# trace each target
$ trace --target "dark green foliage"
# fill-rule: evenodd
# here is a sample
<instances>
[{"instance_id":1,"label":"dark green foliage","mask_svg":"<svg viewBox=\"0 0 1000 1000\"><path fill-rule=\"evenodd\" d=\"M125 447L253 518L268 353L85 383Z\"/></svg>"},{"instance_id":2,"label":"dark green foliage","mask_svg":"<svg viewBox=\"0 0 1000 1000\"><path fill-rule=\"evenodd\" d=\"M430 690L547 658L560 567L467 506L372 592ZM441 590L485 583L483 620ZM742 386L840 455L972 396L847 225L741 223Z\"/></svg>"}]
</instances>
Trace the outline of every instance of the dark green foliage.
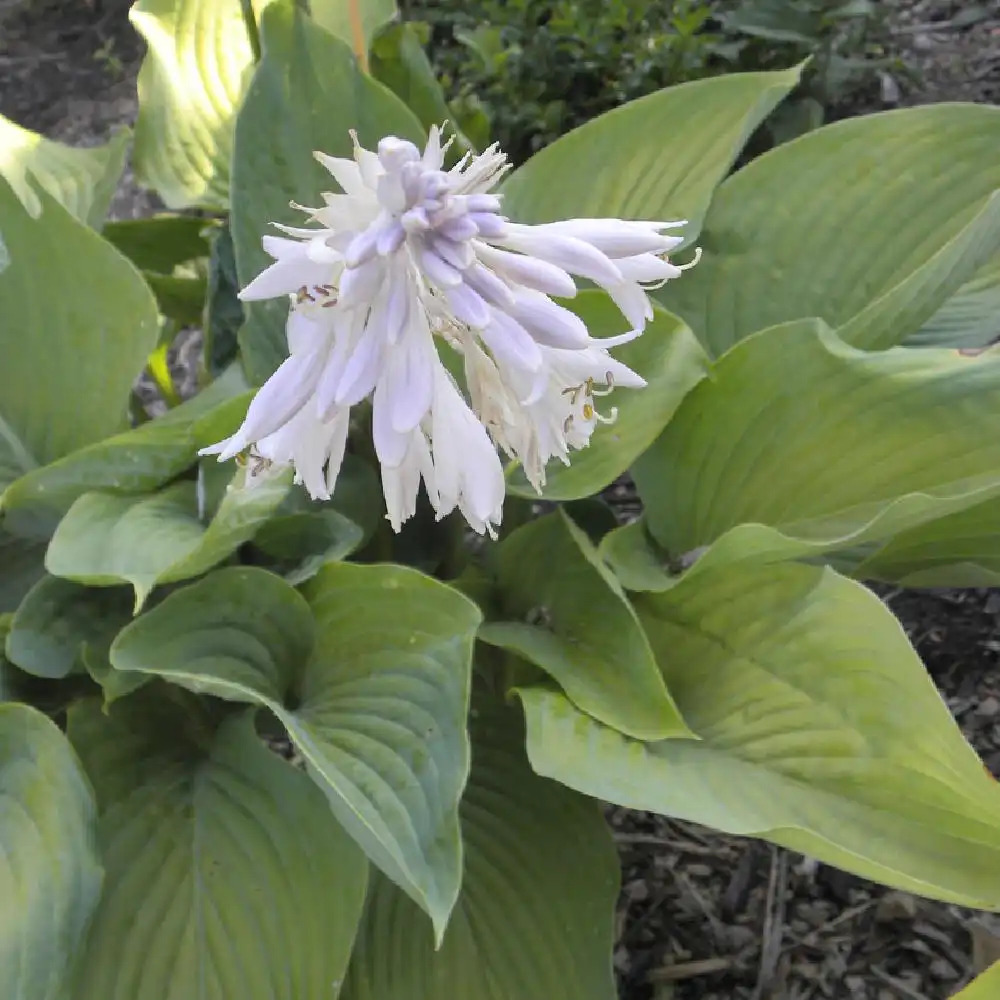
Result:
<instances>
[{"instance_id":1,"label":"dark green foliage","mask_svg":"<svg viewBox=\"0 0 1000 1000\"><path fill-rule=\"evenodd\" d=\"M461 4L440 0L403 0L403 14L421 30L460 127L472 138L497 140L516 164L563 133L612 107L666 86L733 71L783 68L813 56L812 70L802 92L803 106L791 103L771 139L777 142L822 123L824 110L848 99L872 82L879 55L883 14L872 0L474 0Z\"/></svg>"}]
</instances>

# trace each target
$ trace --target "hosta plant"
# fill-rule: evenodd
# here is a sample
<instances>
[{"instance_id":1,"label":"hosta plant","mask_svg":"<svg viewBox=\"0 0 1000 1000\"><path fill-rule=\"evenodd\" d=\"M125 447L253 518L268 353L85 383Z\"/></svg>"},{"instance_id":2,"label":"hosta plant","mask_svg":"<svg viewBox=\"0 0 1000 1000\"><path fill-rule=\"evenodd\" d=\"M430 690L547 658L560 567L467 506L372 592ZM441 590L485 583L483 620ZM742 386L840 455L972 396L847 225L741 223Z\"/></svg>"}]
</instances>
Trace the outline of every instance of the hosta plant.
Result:
<instances>
[{"instance_id":1,"label":"hosta plant","mask_svg":"<svg viewBox=\"0 0 1000 1000\"><path fill-rule=\"evenodd\" d=\"M600 803L654 811L772 842L892 886L982 909L1000 909L1000 792L951 717L898 623L865 582L982 587L1000 579L1000 354L990 347L1000 295L1000 110L957 104L874 115L827 126L731 171L748 137L796 85L800 70L719 77L658 92L591 121L509 172L501 149L477 149L443 124L448 109L426 65L403 47L393 63L389 4L142 0L131 15L148 42L132 158L169 209L147 220L105 221L128 137L98 149L70 150L9 124L0 166L0 994L6 1000L488 1000L606 1000L615 994L610 955L619 869ZM195 325L205 336L197 391L173 385L168 357L178 331ZM630 471L643 515L626 524L600 495ZM142 370L161 387L164 406L143 409L132 387Z\"/></svg>"}]
</instances>

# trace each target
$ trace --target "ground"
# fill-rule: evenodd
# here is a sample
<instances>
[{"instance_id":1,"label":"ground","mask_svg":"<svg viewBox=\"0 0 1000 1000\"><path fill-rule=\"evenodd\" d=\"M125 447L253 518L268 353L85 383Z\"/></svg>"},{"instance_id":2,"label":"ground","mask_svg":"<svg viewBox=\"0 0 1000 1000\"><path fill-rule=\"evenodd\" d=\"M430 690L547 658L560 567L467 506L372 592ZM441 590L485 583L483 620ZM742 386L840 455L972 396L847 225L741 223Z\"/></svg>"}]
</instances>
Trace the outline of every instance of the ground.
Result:
<instances>
[{"instance_id":1,"label":"ground","mask_svg":"<svg viewBox=\"0 0 1000 1000\"><path fill-rule=\"evenodd\" d=\"M777 848L650 815L609 808L608 814L623 861L623 886L615 960L625 1000L945 1000L1000 952L1000 924L994 918L885 889ZM74 144L102 142L112 128L135 121L135 77L142 49L124 16L124 0L0 0L0 111L21 124ZM983 591L921 593L902 591L883 595L906 628L962 728L995 774L1000 774L1000 594ZM893 52L915 75L892 70L882 78L880 107L952 100L1000 101L1000 2L950 3L939 0L893 0ZM139 189L128 175L112 208L117 217L140 216L156 208L155 199Z\"/></svg>"}]
</instances>

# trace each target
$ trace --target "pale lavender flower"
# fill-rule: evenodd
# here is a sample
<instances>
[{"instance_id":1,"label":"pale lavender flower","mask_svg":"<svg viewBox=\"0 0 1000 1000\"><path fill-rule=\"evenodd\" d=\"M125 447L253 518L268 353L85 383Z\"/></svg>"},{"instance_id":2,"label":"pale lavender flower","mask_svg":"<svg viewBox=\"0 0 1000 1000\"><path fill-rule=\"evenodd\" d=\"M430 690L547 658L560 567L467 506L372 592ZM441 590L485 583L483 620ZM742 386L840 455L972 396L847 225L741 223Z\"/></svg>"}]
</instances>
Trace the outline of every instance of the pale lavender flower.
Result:
<instances>
[{"instance_id":1,"label":"pale lavender flower","mask_svg":"<svg viewBox=\"0 0 1000 1000\"><path fill-rule=\"evenodd\" d=\"M289 237L264 237L264 248L276 261L241 291L242 300L292 295L288 329L290 357L257 394L238 433L210 450L223 460L248 450L277 465L292 465L313 498L331 495L343 457L349 409L365 398L372 398L374 438L390 520L396 530L414 512L420 481L440 517L457 507L476 530L491 532L499 521L504 494L503 470L492 442L520 462L537 490L545 483L545 465L553 456L568 464L570 450L587 446L597 423L615 418L597 412L595 399L617 386L641 388L643 379L610 356L607 349L638 336L654 313L646 291L682 273L666 257L683 239L662 233L685 223L582 219L532 226L515 224L501 214L501 198L489 192L508 168L496 145L445 170L440 131L434 128L422 152L410 142L389 136L372 152L355 143L354 160L315 154L341 187L341 193L324 195L324 206L307 210L315 228L278 227ZM581 318L553 300L576 295L574 276L592 281L610 295L631 327L627 333L603 341L591 338ZM436 336L462 354L471 409L438 355Z\"/></svg>"}]
</instances>

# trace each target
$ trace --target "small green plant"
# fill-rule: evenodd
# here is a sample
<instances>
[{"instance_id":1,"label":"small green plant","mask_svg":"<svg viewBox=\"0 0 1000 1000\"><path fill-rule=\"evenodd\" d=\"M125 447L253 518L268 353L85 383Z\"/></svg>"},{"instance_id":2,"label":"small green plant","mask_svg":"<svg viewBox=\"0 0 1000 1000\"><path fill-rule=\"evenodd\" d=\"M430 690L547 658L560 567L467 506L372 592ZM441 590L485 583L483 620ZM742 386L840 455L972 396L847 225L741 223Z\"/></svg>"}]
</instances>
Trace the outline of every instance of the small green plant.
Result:
<instances>
[{"instance_id":1,"label":"small green plant","mask_svg":"<svg viewBox=\"0 0 1000 1000\"><path fill-rule=\"evenodd\" d=\"M620 865L598 801L661 813L772 842L889 885L958 904L1000 911L1000 788L966 741L897 620L863 580L921 586L994 586L1000 577L1000 349L987 347L1000 291L1000 108L936 105L834 123L734 168L749 137L799 84L801 68L726 75L660 90L593 119L508 171L503 153L463 132L449 147L438 126L448 103L411 33L391 24L392 5L272 0L248 34L252 5L234 0L140 0L131 16L151 44L142 72L133 166L171 210L141 221L105 221L129 139L73 150L0 119L0 998L25 1000L614 1000L612 953ZM173 400L165 357L179 328L200 322L206 334L198 392ZM599 496L627 470L638 484L642 516L621 524ZM148 367L165 389L166 413L133 422L136 374Z\"/></svg>"},{"instance_id":2,"label":"small green plant","mask_svg":"<svg viewBox=\"0 0 1000 1000\"><path fill-rule=\"evenodd\" d=\"M613 107L663 87L734 71L769 70L811 57L813 61L795 101L785 107L771 139L783 139L821 124L827 108L847 102L855 92L871 83L881 48L884 14L868 0L667 0L663 3L644 0L481 0L463 5L413 0L404 9L407 17L417 22L460 121L477 114L487 119L478 129L500 143L517 163L568 130Z\"/></svg>"}]
</instances>

